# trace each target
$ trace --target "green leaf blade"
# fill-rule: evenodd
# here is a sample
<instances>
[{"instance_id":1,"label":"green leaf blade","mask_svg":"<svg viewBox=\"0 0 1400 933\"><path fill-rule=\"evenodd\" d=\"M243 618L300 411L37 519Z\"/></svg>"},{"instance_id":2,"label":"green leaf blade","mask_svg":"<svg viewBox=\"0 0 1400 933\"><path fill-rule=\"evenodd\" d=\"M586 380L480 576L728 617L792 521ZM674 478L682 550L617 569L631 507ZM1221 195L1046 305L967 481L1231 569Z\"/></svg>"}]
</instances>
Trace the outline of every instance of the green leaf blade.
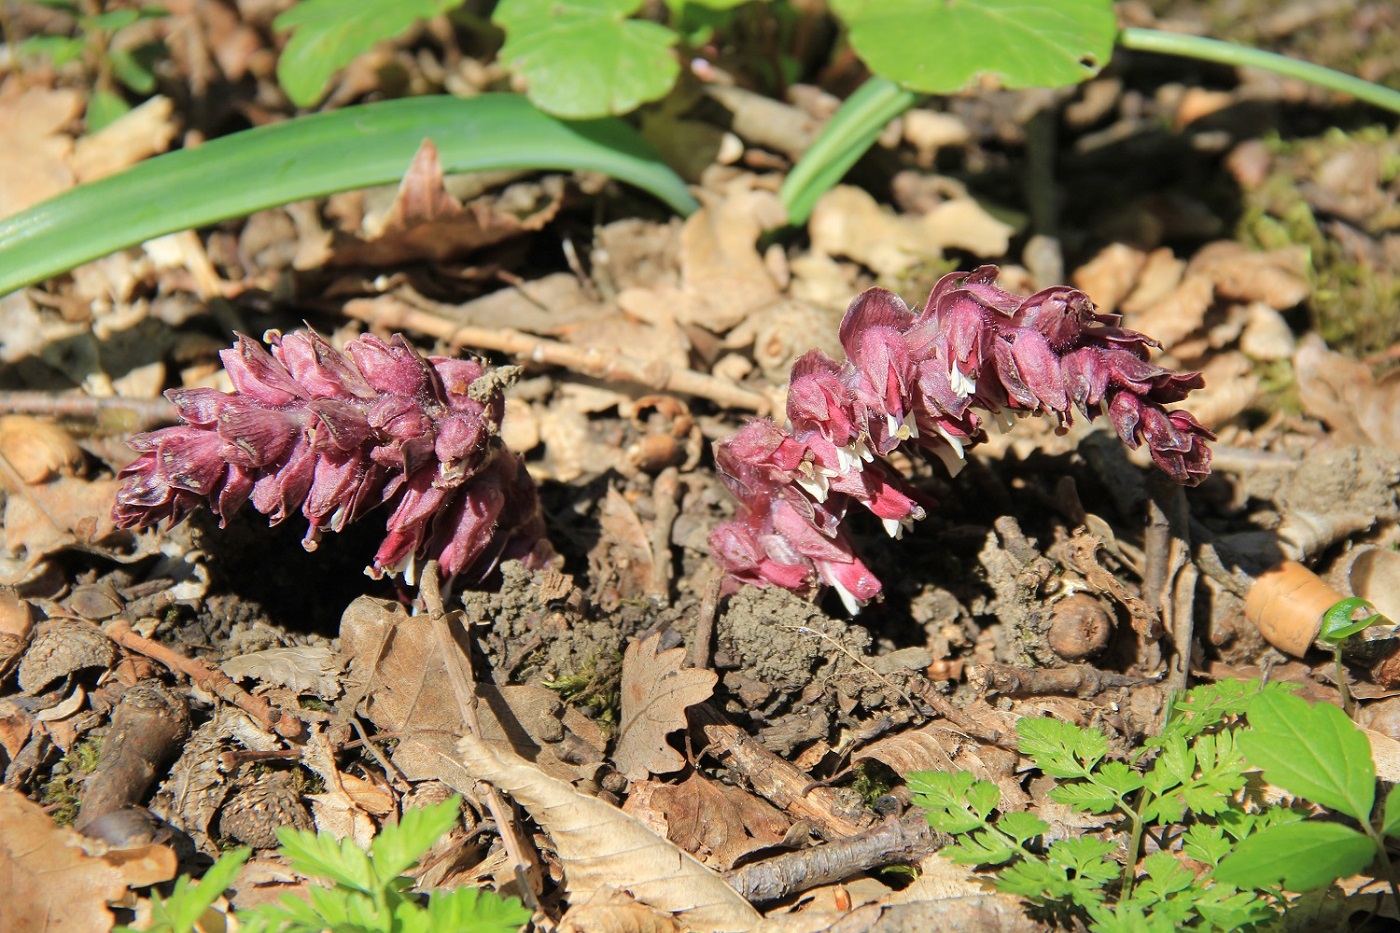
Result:
<instances>
[{"instance_id":1,"label":"green leaf blade","mask_svg":"<svg viewBox=\"0 0 1400 933\"><path fill-rule=\"evenodd\" d=\"M946 94L962 90L983 75L995 76L1004 88L1071 86L1092 77L1109 62L1118 31L1111 0L835 0L831 5L846 23L852 46L873 72L915 91Z\"/></svg>"},{"instance_id":2,"label":"green leaf blade","mask_svg":"<svg viewBox=\"0 0 1400 933\"><path fill-rule=\"evenodd\" d=\"M544 111L564 118L581 119L628 113L641 104L665 96L679 76L679 62L671 50L678 37L671 29L656 23L628 18L640 7L640 0L502 0L492 18L508 35L499 55L525 83L530 99Z\"/></svg>"},{"instance_id":3,"label":"green leaf blade","mask_svg":"<svg viewBox=\"0 0 1400 933\"><path fill-rule=\"evenodd\" d=\"M1247 838L1213 872L1217 880L1243 888L1266 888L1281 884L1289 890L1301 892L1324 886L1340 878L1348 877L1364 869L1376 855L1374 844L1362 833L1345 825L1310 820L1270 827Z\"/></svg>"},{"instance_id":4,"label":"green leaf blade","mask_svg":"<svg viewBox=\"0 0 1400 933\"><path fill-rule=\"evenodd\" d=\"M445 173L504 169L583 170L607 174L646 190L685 215L698 207L684 184L633 129L614 119L569 124L542 113L516 94L489 94L465 100L441 95L369 104L296 119L212 140L199 147L157 156L125 171L69 191L0 222L0 295L68 270L80 264L165 234L206 225L282 204L351 189L400 181L424 138L435 141Z\"/></svg>"},{"instance_id":5,"label":"green leaf blade","mask_svg":"<svg viewBox=\"0 0 1400 933\"><path fill-rule=\"evenodd\" d=\"M1261 693L1248 705L1249 728L1239 737L1239 745L1250 762L1263 770L1265 779L1291 793L1363 821L1369 820L1375 794L1375 770L1368 739L1339 708L1326 704L1310 705L1299 697L1277 693Z\"/></svg>"},{"instance_id":6,"label":"green leaf blade","mask_svg":"<svg viewBox=\"0 0 1400 933\"><path fill-rule=\"evenodd\" d=\"M456 824L460 812L461 798L455 795L434 806L411 808L404 811L397 824L385 826L371 846L371 856L377 875L383 879L391 879L403 874L444 834Z\"/></svg>"}]
</instances>

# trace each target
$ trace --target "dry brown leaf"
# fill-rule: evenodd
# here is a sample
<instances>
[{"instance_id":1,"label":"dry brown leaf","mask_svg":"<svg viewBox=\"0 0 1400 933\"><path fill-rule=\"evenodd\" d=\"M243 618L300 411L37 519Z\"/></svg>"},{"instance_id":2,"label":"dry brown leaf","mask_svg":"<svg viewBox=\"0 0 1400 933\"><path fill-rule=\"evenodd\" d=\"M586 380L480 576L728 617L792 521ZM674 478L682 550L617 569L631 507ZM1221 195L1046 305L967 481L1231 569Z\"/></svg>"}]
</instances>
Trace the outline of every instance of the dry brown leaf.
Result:
<instances>
[{"instance_id":1,"label":"dry brown leaf","mask_svg":"<svg viewBox=\"0 0 1400 933\"><path fill-rule=\"evenodd\" d=\"M1126 244L1114 243L1101 250L1095 257L1075 271L1073 275L1073 284L1088 295L1100 309L1106 312L1114 312L1135 287L1147 260L1147 254Z\"/></svg>"},{"instance_id":2,"label":"dry brown leaf","mask_svg":"<svg viewBox=\"0 0 1400 933\"><path fill-rule=\"evenodd\" d=\"M1204 387L1192 393L1189 401L1178 406L1187 409L1207 428L1215 429L1247 409L1259 399L1261 383L1253 365L1245 355L1236 351L1212 355L1201 369L1205 383Z\"/></svg>"},{"instance_id":3,"label":"dry brown leaf","mask_svg":"<svg viewBox=\"0 0 1400 933\"><path fill-rule=\"evenodd\" d=\"M640 641L631 642L624 653L621 687L621 721L613 758L618 770L633 780L643 780L651 775L674 772L686 766L686 758L668 744L667 735L686 726L685 709L711 698L718 676L712 671L681 667L686 657L685 648L675 648L659 652L660 634L654 634Z\"/></svg>"},{"instance_id":4,"label":"dry brown leaf","mask_svg":"<svg viewBox=\"0 0 1400 933\"><path fill-rule=\"evenodd\" d=\"M1005 254L1014 228L994 218L972 197L949 198L921 216L899 215L881 205L865 190L849 186L837 186L817 201L809 225L813 254L849 257L883 276L897 276L915 265L940 260L945 249L954 248L991 259Z\"/></svg>"},{"instance_id":5,"label":"dry brown leaf","mask_svg":"<svg viewBox=\"0 0 1400 933\"><path fill-rule=\"evenodd\" d=\"M4 545L11 558L0 560L0 583L17 584L45 557L63 548L96 546L120 533L110 519L112 502L122 481L116 479L90 480L61 476L47 483L19 488L6 481L7 493L4 509Z\"/></svg>"},{"instance_id":6,"label":"dry brown leaf","mask_svg":"<svg viewBox=\"0 0 1400 933\"><path fill-rule=\"evenodd\" d=\"M764 800L732 786L713 781L693 772L687 779L676 785L644 780L633 784L623 809L718 871L727 870L741 857L757 849L779 843L790 827L790 821Z\"/></svg>"},{"instance_id":7,"label":"dry brown leaf","mask_svg":"<svg viewBox=\"0 0 1400 933\"><path fill-rule=\"evenodd\" d=\"M235 680L250 679L283 687L302 694L313 694L325 700L332 700L341 694L340 675L344 666L344 659L340 657L327 645L302 645L291 647L273 648L235 656L221 664L222 671Z\"/></svg>"},{"instance_id":8,"label":"dry brown leaf","mask_svg":"<svg viewBox=\"0 0 1400 933\"><path fill-rule=\"evenodd\" d=\"M919 729L910 730L885 737L853 753L851 761L878 760L900 774L926 770L953 771L965 770L973 773L978 779L992 781L1002 792L1002 807L1009 809L1021 809L1029 802L1016 773L1017 758L1014 754L994 747L970 742L949 727L935 723ZM1007 722L1007 732L1012 731L1012 724Z\"/></svg>"},{"instance_id":9,"label":"dry brown leaf","mask_svg":"<svg viewBox=\"0 0 1400 933\"><path fill-rule=\"evenodd\" d=\"M460 709L446 674L429 617L408 615L399 604L362 597L348 607L341 620L341 649L348 661L352 695L363 689L367 714L377 727L389 731L418 733L401 738L393 754L394 761L411 780L439 779L460 792L471 794L473 783L452 754L455 737L464 731ZM564 706L556 693L535 685L500 686L478 683L479 715L485 741L518 751L554 775L570 779L578 778L578 768L565 762L555 748L574 762L600 761L604 740L596 724L574 709Z\"/></svg>"},{"instance_id":10,"label":"dry brown leaf","mask_svg":"<svg viewBox=\"0 0 1400 933\"><path fill-rule=\"evenodd\" d=\"M1188 277L1195 273L1207 278L1214 284L1216 295L1242 302L1260 301L1277 310L1293 308L1311 293L1307 282L1308 254L1306 247L1297 246L1263 252L1255 251L1235 241L1217 241L1202 248L1191 258L1186 273Z\"/></svg>"},{"instance_id":11,"label":"dry brown leaf","mask_svg":"<svg viewBox=\"0 0 1400 933\"><path fill-rule=\"evenodd\" d=\"M490 782L526 809L552 841L563 868L566 888L572 901L584 901L605 887L625 890L642 903L676 915L689 931L750 930L760 922L759 914L737 891L691 856L612 805L580 792L568 783L551 777L513 752L494 749L473 736L464 736L457 748L465 768L478 779Z\"/></svg>"},{"instance_id":12,"label":"dry brown leaf","mask_svg":"<svg viewBox=\"0 0 1400 933\"><path fill-rule=\"evenodd\" d=\"M70 828L57 826L43 809L9 787L0 789L0 876L0 929L11 931L71 931L85 933L100 933L111 929L115 920L107 905L123 897L129 888L119 868L87 851L91 848L101 848Z\"/></svg>"},{"instance_id":13,"label":"dry brown leaf","mask_svg":"<svg viewBox=\"0 0 1400 933\"><path fill-rule=\"evenodd\" d=\"M558 923L557 933L683 933L686 929L671 914L657 911L614 889L603 888L584 903L571 906Z\"/></svg>"},{"instance_id":14,"label":"dry brown leaf","mask_svg":"<svg viewBox=\"0 0 1400 933\"><path fill-rule=\"evenodd\" d=\"M62 131L80 115L84 105L83 95L72 89L49 90L39 87L25 88L18 77L11 75L0 88L0 151L5 153L5 169L0 174L0 217L7 217L65 190L74 184L74 176L68 164L74 141Z\"/></svg>"},{"instance_id":15,"label":"dry brown leaf","mask_svg":"<svg viewBox=\"0 0 1400 933\"><path fill-rule=\"evenodd\" d=\"M619 600L643 597L649 593L655 562L651 549L650 536L626 498L613 487L609 487L607 494L599 508L598 519L602 533L598 543L589 555L592 578L616 587Z\"/></svg>"},{"instance_id":16,"label":"dry brown leaf","mask_svg":"<svg viewBox=\"0 0 1400 933\"><path fill-rule=\"evenodd\" d=\"M1131 296L1124 309L1124 326L1150 335L1169 351L1188 335L1202 326L1214 299L1214 287L1210 279L1202 275L1188 274L1164 297L1151 304L1134 300L1137 295Z\"/></svg>"},{"instance_id":17,"label":"dry brown leaf","mask_svg":"<svg viewBox=\"0 0 1400 933\"><path fill-rule=\"evenodd\" d=\"M72 158L72 166L78 182L85 183L114 173L152 156L166 151L178 133L178 128L173 118L174 106L170 98L157 95L134 108L95 134L82 137L76 142Z\"/></svg>"},{"instance_id":18,"label":"dry brown leaf","mask_svg":"<svg viewBox=\"0 0 1400 933\"><path fill-rule=\"evenodd\" d=\"M1327 423L1339 442L1377 445L1400 452L1400 376L1394 373L1378 382L1365 364L1327 349L1322 340L1313 333L1301 340L1293 359L1301 404L1307 413Z\"/></svg>"},{"instance_id":19,"label":"dry brown leaf","mask_svg":"<svg viewBox=\"0 0 1400 933\"><path fill-rule=\"evenodd\" d=\"M395 266L417 261L445 262L459 259L471 252L542 227L554 218L562 204L563 180L555 175L529 187L537 196L517 208L506 196L473 198L466 206L446 190L438 151L430 139L423 141L399 188L398 194L380 230L366 236L338 234L327 265L350 265ZM515 188L517 195L525 188Z\"/></svg>"}]
</instances>

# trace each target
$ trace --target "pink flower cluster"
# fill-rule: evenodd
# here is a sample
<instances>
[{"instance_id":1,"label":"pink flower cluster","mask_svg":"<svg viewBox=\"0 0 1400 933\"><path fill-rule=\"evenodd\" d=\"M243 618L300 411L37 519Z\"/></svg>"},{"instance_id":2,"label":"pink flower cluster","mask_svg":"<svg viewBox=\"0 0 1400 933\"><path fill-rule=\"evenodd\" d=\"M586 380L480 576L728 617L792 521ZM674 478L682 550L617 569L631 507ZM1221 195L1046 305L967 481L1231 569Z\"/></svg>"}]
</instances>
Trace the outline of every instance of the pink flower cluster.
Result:
<instances>
[{"instance_id":1,"label":"pink flower cluster","mask_svg":"<svg viewBox=\"0 0 1400 933\"><path fill-rule=\"evenodd\" d=\"M135 436L129 445L142 455L120 472L127 481L118 493L112 516L120 527L143 527L165 520L176 524L206 501L222 521L249 501L276 525L299 509L310 523L303 545L313 550L324 530L338 531L378 505L397 502L370 573L402 573L413 583L416 562L437 558L445 575L481 579L501 560L514 557L538 564L550 557L533 482L519 458L505 449L497 435L503 412L502 383L476 361L422 356L399 335L387 343L371 334L350 340L341 354L315 332L284 335L271 330L266 336L272 352L242 334L222 356L234 392L203 388L167 392L185 424Z\"/></svg>"},{"instance_id":2,"label":"pink flower cluster","mask_svg":"<svg viewBox=\"0 0 1400 933\"><path fill-rule=\"evenodd\" d=\"M851 303L838 332L848 360L841 364L817 350L804 355L791 369L786 428L766 419L754 421L714 450L720 476L739 502L737 517L718 526L709 537L712 553L734 580L783 587L809 595L824 585L834 587L852 612L881 593L881 584L855 554L840 525L854 502L878 516L893 537L926 513L919 493L883 459L900 445L912 445L938 457L956 474L968 447L983 439L986 418L1007 426L1015 415L1043 413L1068 426L1076 409L1092 420L1106 414L1129 448L1145 445L1154 461L1180 483L1197 484L1209 471L1211 434L1187 412L1164 409L1204 384L1199 374L1177 374L1147 362L1151 338L1116 326L1118 317L1098 312L1086 294L1069 287L1053 287L1023 298L996 287L996 266L943 276L918 315L888 290L871 288Z\"/></svg>"}]
</instances>

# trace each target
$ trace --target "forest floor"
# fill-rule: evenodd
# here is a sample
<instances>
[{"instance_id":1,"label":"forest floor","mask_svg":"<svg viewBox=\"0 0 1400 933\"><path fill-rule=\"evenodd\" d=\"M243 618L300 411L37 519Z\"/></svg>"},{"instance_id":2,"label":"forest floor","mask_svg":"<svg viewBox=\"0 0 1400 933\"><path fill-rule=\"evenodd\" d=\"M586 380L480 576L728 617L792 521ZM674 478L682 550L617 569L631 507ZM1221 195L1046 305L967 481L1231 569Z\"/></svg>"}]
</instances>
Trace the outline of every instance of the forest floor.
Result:
<instances>
[{"instance_id":1,"label":"forest floor","mask_svg":"<svg viewBox=\"0 0 1400 933\"><path fill-rule=\"evenodd\" d=\"M430 853L417 879L425 887L484 884L533 904L540 924L621 930L617 917L581 913L624 904L644 865L610 848L618 827L581 840L525 810L493 812L456 747L463 711L431 598L401 581L362 574L382 533L380 513L303 548L299 517L273 528L247 509L222 528L206 513L172 529L120 531L109 523L132 432L171 423L168 387L229 386L217 356L235 333L288 332L309 324L337 345L363 332L403 332L426 352L478 354L525 367L509 390L503 436L540 484L548 537L562 560L555 570L506 564L482 587L438 603L470 641L481 737L487 748L523 757L553 787L616 805L664 847L697 859L672 880L671 920L729 884L785 929L1044 929L1010 897L938 855L901 776L923 770L966 770L995 784L1004 810L1034 809L1057 834L1120 836L1045 797L1054 782L1032 776L1015 724L1047 716L1103 732L1116 755L1158 733L1175 690L1229 678L1280 679L1310 699L1341 703L1330 656L1309 650L1291 655L1267 641L1243 606L1256 581L1284 557L1400 619L1400 140L1394 118L1277 77L1147 55L1120 55L1100 77L1076 88L936 98L894 123L805 229L772 235L775 190L836 99L814 85L790 88L785 102L734 86L697 88L683 107L657 108L642 119L646 133L696 186L703 208L688 220L606 178L532 173L448 178L415 172L404 190L436 193L445 184L476 228L447 256L427 256L406 232L422 223L394 188L281 207L121 253L0 301L0 407L62 427L0 420L4 550L0 552L0 763L6 784L54 819L24 826L36 843L73 825L197 875L224 848L257 850L230 893L244 907L307 884L274 853L278 827L316 828L365 843L407 806L465 796L463 822ZM779 411L792 361L814 346L841 358L837 329L845 308L864 288L881 284L918 307L942 274L994 262L1002 285L1024 295L1053 283L1083 288L1102 309L1162 344L1156 363L1206 375L1188 408L1217 435L1212 476L1186 491L1155 475L1103 422L1066 431L1029 420L971 451L958 477L934 463L897 464L937 504L898 541L873 521L852 523L885 597L851 618L832 593L810 602L778 589L741 588L717 598L721 574L706 537L734 505L714 471L711 446L761 411ZM193 142L291 112L270 75L272 3L169 3L164 103L96 147L82 134L85 86L72 71L0 66L0 213L94 171L81 159L137 159L152 139ZM1400 77L1400 12L1389 3L1126 4L1134 21L1237 37L1392 84ZM484 87L501 76L456 48L449 29L427 28L350 69L330 95L334 105L372 98L389 74L408 88ZM1400 678L1380 662L1346 669L1372 736L1400 740ZM588 375L589 353L714 376L710 395ZM75 868L41 895L91 904L90 922L108 927L143 898L93 902ZM1331 889L1329 917L1375 910L1366 878ZM562 366L497 353L508 339L544 340ZM19 4L10 27L38 31L47 23L37 5ZM764 895L765 865L786 858L787 888ZM1269 617L1274 645L1308 621Z\"/></svg>"}]
</instances>

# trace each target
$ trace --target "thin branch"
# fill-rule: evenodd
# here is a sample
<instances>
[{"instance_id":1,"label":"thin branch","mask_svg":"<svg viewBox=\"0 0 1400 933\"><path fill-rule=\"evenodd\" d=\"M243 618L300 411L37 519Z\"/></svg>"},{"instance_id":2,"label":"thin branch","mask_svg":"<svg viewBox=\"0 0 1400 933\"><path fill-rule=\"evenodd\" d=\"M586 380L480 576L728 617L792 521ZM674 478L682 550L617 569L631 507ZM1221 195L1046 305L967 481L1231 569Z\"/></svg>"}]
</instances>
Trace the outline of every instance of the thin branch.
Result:
<instances>
[{"instance_id":1,"label":"thin branch","mask_svg":"<svg viewBox=\"0 0 1400 933\"><path fill-rule=\"evenodd\" d=\"M610 352L596 348L581 348L528 334L509 328L494 329L462 325L418 309L388 295L372 299L353 299L344 304L343 312L347 316L384 329L410 331L437 338L453 346L490 350L511 355L522 361L557 366L595 378L644 385L657 390L704 398L724 407L765 413L769 407L769 400L762 394L744 389L727 381L693 370L673 367L658 360L645 360L619 352Z\"/></svg>"}]
</instances>

